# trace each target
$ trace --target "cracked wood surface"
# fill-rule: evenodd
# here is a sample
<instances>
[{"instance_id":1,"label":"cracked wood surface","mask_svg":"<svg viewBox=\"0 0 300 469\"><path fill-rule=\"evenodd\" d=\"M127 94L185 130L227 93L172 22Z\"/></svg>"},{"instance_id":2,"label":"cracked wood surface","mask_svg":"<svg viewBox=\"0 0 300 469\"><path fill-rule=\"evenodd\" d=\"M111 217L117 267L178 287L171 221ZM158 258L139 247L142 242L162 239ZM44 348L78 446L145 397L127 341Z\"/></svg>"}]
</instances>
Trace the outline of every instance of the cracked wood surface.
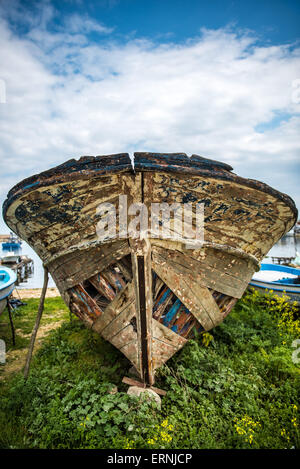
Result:
<instances>
[{"instance_id":1,"label":"cracked wood surface","mask_svg":"<svg viewBox=\"0 0 300 469\"><path fill-rule=\"evenodd\" d=\"M291 198L260 182L242 178L233 173L229 165L194 155L190 159L183 153L170 154L136 153L134 170L128 154L108 155L71 160L59 166L27 179L16 185L9 193L2 209L7 225L35 250L49 270L62 296L71 309L84 323L113 344L134 364L144 382L150 385L154 382L156 369L183 347L193 331L209 330L221 322L242 295L259 263L275 242L291 229L297 218L297 211ZM149 228L151 203L204 203L204 245L200 248L188 249L182 241L158 238L137 241L129 238L98 240L96 226L103 216L96 211L100 203L111 203L118 209L119 196L126 194L128 204L142 202L147 205ZM171 233L177 233L179 217L171 225ZM117 215L116 229L121 228Z\"/></svg>"}]
</instances>

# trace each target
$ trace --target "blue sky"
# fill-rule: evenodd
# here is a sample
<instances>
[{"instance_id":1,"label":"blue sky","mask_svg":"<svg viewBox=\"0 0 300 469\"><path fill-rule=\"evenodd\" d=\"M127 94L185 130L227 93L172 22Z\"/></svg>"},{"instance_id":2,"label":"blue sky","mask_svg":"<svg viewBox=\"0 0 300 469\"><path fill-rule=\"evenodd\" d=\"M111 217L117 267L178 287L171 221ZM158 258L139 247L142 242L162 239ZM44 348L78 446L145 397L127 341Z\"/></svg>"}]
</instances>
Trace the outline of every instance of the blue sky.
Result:
<instances>
[{"instance_id":1,"label":"blue sky","mask_svg":"<svg viewBox=\"0 0 300 469\"><path fill-rule=\"evenodd\" d=\"M60 24L64 16L71 15L75 12L83 16L87 15L100 23L115 29L115 33L121 40L123 35L135 36L167 41L182 41L199 35L199 27L203 26L209 29L217 29L232 24L239 28L252 30L264 41L275 44L281 44L295 41L299 39L300 10L300 0L209 0L205 1L197 0L98 0L91 1L69 0L55 0L50 3L60 12L54 23ZM33 15L36 11L35 2L27 1L22 2Z\"/></svg>"},{"instance_id":2,"label":"blue sky","mask_svg":"<svg viewBox=\"0 0 300 469\"><path fill-rule=\"evenodd\" d=\"M209 1L179 0L74 0L56 1L0 0L0 199L2 203L10 187L24 178L75 157L119 152L150 151L195 153L231 164L239 175L261 180L293 197L299 208L300 114L300 1L239 1L213 0ZM7 230L0 219L0 231Z\"/></svg>"}]
</instances>

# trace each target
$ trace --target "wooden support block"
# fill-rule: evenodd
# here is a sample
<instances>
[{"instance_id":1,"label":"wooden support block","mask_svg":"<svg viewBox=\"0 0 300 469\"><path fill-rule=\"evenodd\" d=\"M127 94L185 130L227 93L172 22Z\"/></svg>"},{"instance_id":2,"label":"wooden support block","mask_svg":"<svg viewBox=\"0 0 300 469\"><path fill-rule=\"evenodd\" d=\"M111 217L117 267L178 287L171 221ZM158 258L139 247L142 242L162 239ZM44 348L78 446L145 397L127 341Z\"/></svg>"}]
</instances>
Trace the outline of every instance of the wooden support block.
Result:
<instances>
[{"instance_id":1,"label":"wooden support block","mask_svg":"<svg viewBox=\"0 0 300 469\"><path fill-rule=\"evenodd\" d=\"M146 389L144 388L148 388L150 389L156 393L162 396L165 396L167 392L161 389L157 388L153 386L148 386L144 383L133 379L128 377L124 377L122 380L122 382L131 386L136 386Z\"/></svg>"}]
</instances>

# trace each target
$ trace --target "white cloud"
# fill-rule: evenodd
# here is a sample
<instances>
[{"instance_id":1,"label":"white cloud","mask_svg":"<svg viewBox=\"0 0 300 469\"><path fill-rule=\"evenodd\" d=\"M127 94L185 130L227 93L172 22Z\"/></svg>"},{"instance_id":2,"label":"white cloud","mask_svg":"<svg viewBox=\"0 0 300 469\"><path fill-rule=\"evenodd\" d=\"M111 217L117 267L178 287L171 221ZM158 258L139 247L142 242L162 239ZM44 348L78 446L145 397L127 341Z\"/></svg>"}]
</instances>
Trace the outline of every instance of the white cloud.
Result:
<instances>
[{"instance_id":1,"label":"white cloud","mask_svg":"<svg viewBox=\"0 0 300 469\"><path fill-rule=\"evenodd\" d=\"M0 78L6 82L6 104L0 104L0 188L2 199L11 185L23 178L74 157L118 152L149 151L196 153L232 164L237 172L247 177L262 179L278 189L289 193L300 206L298 183L296 173L299 168L299 156L300 104L293 102L293 80L300 78L300 50L283 45L264 47L257 44L254 37L229 30L203 31L199 37L180 45L174 43L158 44L145 40L129 40L121 44L115 41L112 33L105 41L90 42L86 34L92 31L108 33L109 29L88 18L71 17L67 19L68 29L50 29L49 22L56 12L51 11L38 23L31 24L27 33L19 37L3 19L0 23ZM279 112L290 116L277 126L262 133L255 130L258 125L272 120Z\"/></svg>"},{"instance_id":2,"label":"white cloud","mask_svg":"<svg viewBox=\"0 0 300 469\"><path fill-rule=\"evenodd\" d=\"M68 17L67 16L65 23L65 27L68 32L74 33L78 33L87 34L91 32L96 32L102 34L108 34L112 32L114 28L109 28L95 21L87 16L83 17L78 14L74 14Z\"/></svg>"}]
</instances>

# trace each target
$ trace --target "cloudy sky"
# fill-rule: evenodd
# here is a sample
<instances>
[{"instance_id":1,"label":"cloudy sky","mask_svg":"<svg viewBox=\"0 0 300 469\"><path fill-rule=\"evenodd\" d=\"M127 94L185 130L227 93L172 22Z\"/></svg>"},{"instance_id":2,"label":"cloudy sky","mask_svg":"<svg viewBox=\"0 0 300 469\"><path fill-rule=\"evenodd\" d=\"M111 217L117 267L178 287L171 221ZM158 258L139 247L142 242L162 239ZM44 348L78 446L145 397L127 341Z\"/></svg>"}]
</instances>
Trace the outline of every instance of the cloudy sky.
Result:
<instances>
[{"instance_id":1,"label":"cloudy sky","mask_svg":"<svg viewBox=\"0 0 300 469\"><path fill-rule=\"evenodd\" d=\"M300 4L298 0L249 1L153 0L65 0L58 1L0 0L0 199L1 205L9 189L22 179L74 157L122 152L146 151L195 153L231 164L238 174L263 181L292 197L300 208L299 172L300 152L300 47L299 39ZM9 231L0 219L1 232Z\"/></svg>"}]
</instances>

